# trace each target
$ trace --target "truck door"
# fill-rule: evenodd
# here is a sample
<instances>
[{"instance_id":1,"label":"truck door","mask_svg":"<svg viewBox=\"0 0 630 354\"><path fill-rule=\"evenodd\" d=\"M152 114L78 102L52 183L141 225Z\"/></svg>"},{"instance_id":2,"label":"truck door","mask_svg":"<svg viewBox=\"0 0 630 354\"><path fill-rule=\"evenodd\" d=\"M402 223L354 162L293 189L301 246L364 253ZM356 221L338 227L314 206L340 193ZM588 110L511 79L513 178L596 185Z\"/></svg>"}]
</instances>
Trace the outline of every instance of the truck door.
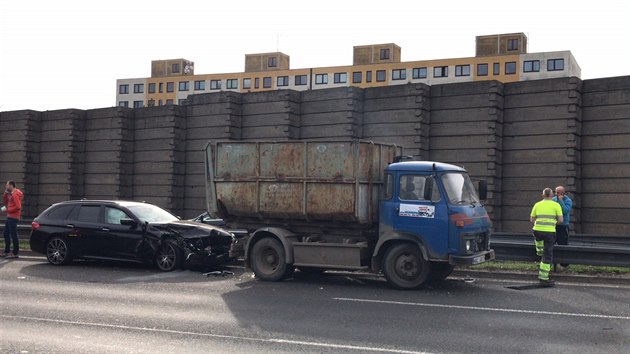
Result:
<instances>
[{"instance_id":1,"label":"truck door","mask_svg":"<svg viewBox=\"0 0 630 354\"><path fill-rule=\"evenodd\" d=\"M448 210L446 204L442 198L437 184L432 175L412 174L401 174L395 189L395 198L391 199L396 206L393 210L393 227L396 231L417 235L421 237L432 256L440 258L446 257L448 250Z\"/></svg>"}]
</instances>

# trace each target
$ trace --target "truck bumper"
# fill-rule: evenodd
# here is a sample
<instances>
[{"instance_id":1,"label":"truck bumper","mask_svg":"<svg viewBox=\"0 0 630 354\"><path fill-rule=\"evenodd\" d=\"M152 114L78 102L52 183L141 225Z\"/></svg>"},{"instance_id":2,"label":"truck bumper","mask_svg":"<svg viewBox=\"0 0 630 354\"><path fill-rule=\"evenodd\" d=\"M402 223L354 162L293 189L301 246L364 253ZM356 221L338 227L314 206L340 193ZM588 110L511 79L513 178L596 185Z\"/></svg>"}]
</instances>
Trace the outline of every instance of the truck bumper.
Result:
<instances>
[{"instance_id":1,"label":"truck bumper","mask_svg":"<svg viewBox=\"0 0 630 354\"><path fill-rule=\"evenodd\" d=\"M449 255L449 264L456 266L466 266L478 264L485 262L495 260L495 254L494 250L489 250L487 251L481 252L468 256L457 256Z\"/></svg>"}]
</instances>

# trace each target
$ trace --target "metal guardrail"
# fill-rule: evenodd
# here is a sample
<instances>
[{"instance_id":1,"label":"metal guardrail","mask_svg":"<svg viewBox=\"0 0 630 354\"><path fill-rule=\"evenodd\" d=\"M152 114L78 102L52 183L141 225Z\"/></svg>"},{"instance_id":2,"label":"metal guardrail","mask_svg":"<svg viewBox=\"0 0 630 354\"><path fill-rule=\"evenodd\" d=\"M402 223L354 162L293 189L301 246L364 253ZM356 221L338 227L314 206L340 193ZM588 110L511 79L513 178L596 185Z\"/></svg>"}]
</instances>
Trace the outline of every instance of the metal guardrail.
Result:
<instances>
[{"instance_id":1,"label":"metal guardrail","mask_svg":"<svg viewBox=\"0 0 630 354\"><path fill-rule=\"evenodd\" d=\"M558 263L605 266L630 267L630 236L620 235L621 236L609 235L576 234L569 237L569 245L555 245L554 250L554 262ZM527 262L536 260L535 248L532 235L527 233L513 233L500 232L492 234L490 245L495 250L496 260L522 261ZM23 220L18 226L18 232L20 240L29 240L31 228L30 220ZM4 230L4 221L0 225L0 231Z\"/></svg>"},{"instance_id":2,"label":"metal guardrail","mask_svg":"<svg viewBox=\"0 0 630 354\"><path fill-rule=\"evenodd\" d=\"M584 265L630 267L630 236L594 235L569 235L569 245L555 245L554 250L554 263L580 264ZM523 261L533 261L537 258L532 234L522 233L494 233L491 238L491 246L495 251L496 259L500 260Z\"/></svg>"}]
</instances>

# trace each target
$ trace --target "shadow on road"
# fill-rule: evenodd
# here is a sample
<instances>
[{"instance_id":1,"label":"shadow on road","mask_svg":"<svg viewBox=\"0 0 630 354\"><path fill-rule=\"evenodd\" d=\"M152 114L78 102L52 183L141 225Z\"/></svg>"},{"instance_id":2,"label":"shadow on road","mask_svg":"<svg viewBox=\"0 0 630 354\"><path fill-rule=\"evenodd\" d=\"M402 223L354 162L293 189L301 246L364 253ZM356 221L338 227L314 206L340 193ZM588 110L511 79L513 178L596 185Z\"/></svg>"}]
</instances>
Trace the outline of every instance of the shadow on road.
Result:
<instances>
[{"instance_id":1,"label":"shadow on road","mask_svg":"<svg viewBox=\"0 0 630 354\"><path fill-rule=\"evenodd\" d=\"M184 283L205 282L221 276L204 275L204 273L215 271L229 271L239 276L244 270L231 264L220 267L211 268L199 267L191 267L170 272L162 272L153 266L144 264L110 261L86 260L76 260L67 265L56 266L43 262L30 265L23 267L20 272L22 275L37 278L82 283L98 283L109 284L132 283Z\"/></svg>"}]
</instances>

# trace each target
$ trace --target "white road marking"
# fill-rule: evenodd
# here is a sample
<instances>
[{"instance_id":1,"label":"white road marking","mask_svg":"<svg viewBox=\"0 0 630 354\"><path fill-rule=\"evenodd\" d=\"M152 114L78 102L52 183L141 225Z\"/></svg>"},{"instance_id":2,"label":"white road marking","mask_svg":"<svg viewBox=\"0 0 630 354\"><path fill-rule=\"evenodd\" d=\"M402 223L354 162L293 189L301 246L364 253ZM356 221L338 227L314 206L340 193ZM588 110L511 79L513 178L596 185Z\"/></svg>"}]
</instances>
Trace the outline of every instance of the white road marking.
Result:
<instances>
[{"instance_id":1,"label":"white road marking","mask_svg":"<svg viewBox=\"0 0 630 354\"><path fill-rule=\"evenodd\" d=\"M256 342L285 344L309 346L336 349L344 349L355 350L365 352L381 352L403 354L429 354L429 352L423 352L403 350L388 348L369 347L328 343L290 340L278 338L259 338L228 335L215 334L196 332L140 327L110 324L63 320L22 316L0 315L0 318L13 319L74 325L94 327L133 330L148 332L168 333L172 334L187 335L203 337L218 338L234 340L240 340Z\"/></svg>"},{"instance_id":2,"label":"white road marking","mask_svg":"<svg viewBox=\"0 0 630 354\"><path fill-rule=\"evenodd\" d=\"M564 316L578 317L611 319L630 320L630 316L620 316L595 314L575 313L529 310L525 310L502 308L480 307L457 305L435 304L393 301L364 299L348 298L338 298L336 296L333 300L354 302L387 304L426 307L442 308L457 309L470 310L487 311L512 313L533 314Z\"/></svg>"}]
</instances>

